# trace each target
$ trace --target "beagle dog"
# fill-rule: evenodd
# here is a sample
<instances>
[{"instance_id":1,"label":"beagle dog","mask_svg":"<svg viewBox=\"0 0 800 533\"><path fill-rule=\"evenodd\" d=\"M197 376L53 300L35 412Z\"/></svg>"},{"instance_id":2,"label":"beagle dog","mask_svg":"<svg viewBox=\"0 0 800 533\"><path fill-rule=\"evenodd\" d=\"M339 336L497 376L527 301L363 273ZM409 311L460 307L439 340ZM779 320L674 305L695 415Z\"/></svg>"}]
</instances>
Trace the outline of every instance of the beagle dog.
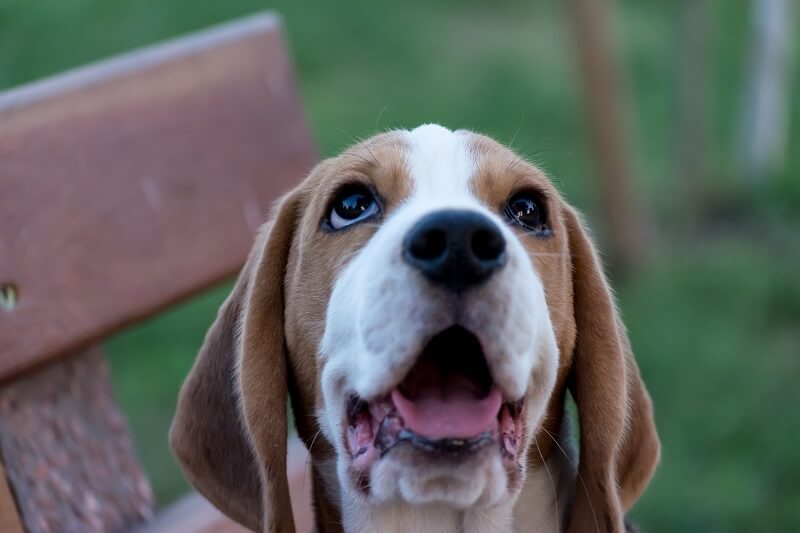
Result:
<instances>
[{"instance_id":1,"label":"beagle dog","mask_svg":"<svg viewBox=\"0 0 800 533\"><path fill-rule=\"evenodd\" d=\"M286 468L289 399L298 434L309 451L316 530L323 532L556 532L625 532L625 515L644 491L660 457L651 404L597 255L578 215L562 198L543 172L500 144L476 133L426 124L411 131L393 131L372 137L321 163L297 187L282 198L258 237L233 291L222 306L181 392L169 442L189 479L199 491L231 518L256 531L294 532ZM567 389L577 405L579 454L570 448L565 403Z\"/></svg>"}]
</instances>

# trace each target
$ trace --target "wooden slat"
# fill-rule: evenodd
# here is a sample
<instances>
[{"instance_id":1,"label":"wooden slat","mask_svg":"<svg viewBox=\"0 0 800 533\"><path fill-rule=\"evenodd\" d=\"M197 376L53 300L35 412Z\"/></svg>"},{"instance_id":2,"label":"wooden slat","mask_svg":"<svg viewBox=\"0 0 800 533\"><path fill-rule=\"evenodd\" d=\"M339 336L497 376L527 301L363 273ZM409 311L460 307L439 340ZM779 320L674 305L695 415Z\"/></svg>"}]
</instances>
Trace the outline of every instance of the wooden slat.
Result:
<instances>
[{"instance_id":1,"label":"wooden slat","mask_svg":"<svg viewBox=\"0 0 800 533\"><path fill-rule=\"evenodd\" d=\"M9 484L14 493L25 530L31 533L62 531L118 531L146 521L152 516L153 500L150 487L138 462L125 420L115 404L107 363L98 348L58 362L0 388L0 448Z\"/></svg>"},{"instance_id":2,"label":"wooden slat","mask_svg":"<svg viewBox=\"0 0 800 533\"><path fill-rule=\"evenodd\" d=\"M307 130L277 17L262 15L129 55L0 95L0 285L16 288L16 307L0 306L0 380L7 379L63 353L74 350L234 273L243 263L255 232L275 198L300 180L317 158Z\"/></svg>"},{"instance_id":3,"label":"wooden slat","mask_svg":"<svg viewBox=\"0 0 800 533\"><path fill-rule=\"evenodd\" d=\"M20 519L16 506L15 501L8 484L2 462L0 462L0 531L7 533L22 533L23 531Z\"/></svg>"},{"instance_id":4,"label":"wooden slat","mask_svg":"<svg viewBox=\"0 0 800 533\"><path fill-rule=\"evenodd\" d=\"M197 493L191 493L159 513L155 519L145 525L134 528L130 533L168 533L172 532L191 533L245 533L250 531L228 518L218 510L207 500Z\"/></svg>"}]
</instances>

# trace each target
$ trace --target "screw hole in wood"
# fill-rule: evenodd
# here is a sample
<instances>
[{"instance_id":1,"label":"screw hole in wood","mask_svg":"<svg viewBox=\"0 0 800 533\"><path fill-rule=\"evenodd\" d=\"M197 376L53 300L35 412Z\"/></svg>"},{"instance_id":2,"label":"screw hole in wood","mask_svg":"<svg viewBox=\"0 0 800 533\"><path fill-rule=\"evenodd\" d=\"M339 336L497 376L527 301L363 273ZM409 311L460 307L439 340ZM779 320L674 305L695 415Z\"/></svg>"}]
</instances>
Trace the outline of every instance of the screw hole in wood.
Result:
<instances>
[{"instance_id":1,"label":"screw hole in wood","mask_svg":"<svg viewBox=\"0 0 800 533\"><path fill-rule=\"evenodd\" d=\"M17 306L19 299L19 292L17 286L13 283L0 283L0 309L11 311Z\"/></svg>"}]
</instances>

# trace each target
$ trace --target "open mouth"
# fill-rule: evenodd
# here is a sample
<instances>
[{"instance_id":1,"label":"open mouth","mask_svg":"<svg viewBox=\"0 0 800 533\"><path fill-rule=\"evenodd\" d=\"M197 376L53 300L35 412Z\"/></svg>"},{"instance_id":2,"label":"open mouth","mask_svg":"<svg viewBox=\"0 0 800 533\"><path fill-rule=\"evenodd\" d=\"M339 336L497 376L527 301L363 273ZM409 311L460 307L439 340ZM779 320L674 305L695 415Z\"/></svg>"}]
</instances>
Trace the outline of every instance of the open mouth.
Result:
<instances>
[{"instance_id":1,"label":"open mouth","mask_svg":"<svg viewBox=\"0 0 800 533\"><path fill-rule=\"evenodd\" d=\"M364 468L399 444L406 443L421 450L442 455L457 456L496 444L506 459L515 460L521 443L524 400L506 401L493 380L480 343L473 333L460 326L452 326L439 333L430 340L415 364L401 382L385 397L369 402L355 396L349 397L347 409L348 424L346 438L354 466Z\"/></svg>"}]
</instances>

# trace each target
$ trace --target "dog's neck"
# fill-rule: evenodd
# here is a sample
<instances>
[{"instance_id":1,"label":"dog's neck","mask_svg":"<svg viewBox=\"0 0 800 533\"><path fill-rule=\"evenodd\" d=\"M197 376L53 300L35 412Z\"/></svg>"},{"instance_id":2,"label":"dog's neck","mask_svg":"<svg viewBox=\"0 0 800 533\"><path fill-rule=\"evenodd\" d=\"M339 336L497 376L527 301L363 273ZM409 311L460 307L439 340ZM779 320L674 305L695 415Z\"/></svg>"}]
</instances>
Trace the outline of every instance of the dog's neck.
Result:
<instances>
[{"instance_id":1,"label":"dog's neck","mask_svg":"<svg viewBox=\"0 0 800 533\"><path fill-rule=\"evenodd\" d=\"M549 532L557 532L564 531L567 514L572 502L575 484L576 471L574 458L566 453L572 453L572 449L553 448L545 463L529 469L525 482L514 509L514 526L512 531Z\"/></svg>"},{"instance_id":2,"label":"dog's neck","mask_svg":"<svg viewBox=\"0 0 800 533\"><path fill-rule=\"evenodd\" d=\"M448 533L496 533L530 531L554 532L563 531L566 513L572 500L575 473L574 460L557 449L553 449L545 463L529 469L525 483L516 504L512 502L489 509L471 510L459 510L443 505L413 505L403 502L377 506L360 502L349 494L339 494L332 500L341 502L342 520L345 533L393 532ZM335 478L335 468L323 468L328 472L326 484L331 488L339 483Z\"/></svg>"}]
</instances>

